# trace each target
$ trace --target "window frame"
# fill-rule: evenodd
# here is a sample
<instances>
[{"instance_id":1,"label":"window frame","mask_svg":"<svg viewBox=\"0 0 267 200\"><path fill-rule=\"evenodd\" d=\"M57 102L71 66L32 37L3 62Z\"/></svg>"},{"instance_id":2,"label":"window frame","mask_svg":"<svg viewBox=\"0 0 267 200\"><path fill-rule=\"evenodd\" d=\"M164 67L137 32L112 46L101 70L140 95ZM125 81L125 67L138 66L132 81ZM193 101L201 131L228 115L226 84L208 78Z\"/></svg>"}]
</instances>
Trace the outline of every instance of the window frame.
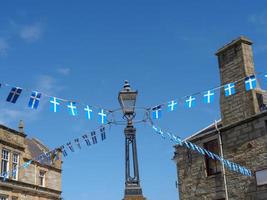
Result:
<instances>
[{"instance_id":1,"label":"window frame","mask_svg":"<svg viewBox=\"0 0 267 200\"><path fill-rule=\"evenodd\" d=\"M12 157L12 179L14 180L18 180L19 170L20 156L21 155L17 152L13 152ZM15 171L14 164L16 167L16 175L14 178L13 173L14 169ZM15 163L14 160L14 155L17 155L17 160Z\"/></svg>"},{"instance_id":2,"label":"window frame","mask_svg":"<svg viewBox=\"0 0 267 200\"><path fill-rule=\"evenodd\" d=\"M39 170L39 186L44 187L45 187L46 181L45 182L46 175L46 171L42 170Z\"/></svg>"},{"instance_id":3,"label":"window frame","mask_svg":"<svg viewBox=\"0 0 267 200\"><path fill-rule=\"evenodd\" d=\"M8 200L8 196L6 195L0 194L0 200Z\"/></svg>"},{"instance_id":4,"label":"window frame","mask_svg":"<svg viewBox=\"0 0 267 200\"><path fill-rule=\"evenodd\" d=\"M3 175L5 172L9 172L10 158L10 150L9 150L5 148L3 148L1 152L1 166L0 177L3 177ZM7 152L7 159L5 158L4 157L4 151ZM4 171L4 164L2 163L6 162L6 171ZM9 176L6 177L9 178Z\"/></svg>"},{"instance_id":5,"label":"window frame","mask_svg":"<svg viewBox=\"0 0 267 200\"><path fill-rule=\"evenodd\" d=\"M204 156L204 157L206 172L207 177L214 176L218 175L222 173L222 169L221 162L216 159L213 159L211 158L207 155ZM215 138L208 138L210 139L204 142L203 141L203 146L206 150L216 154L220 156L220 146L218 137L213 137ZM209 149L208 145L215 142L217 143L217 146L218 152L215 152ZM215 164L216 172L211 172L211 162Z\"/></svg>"}]
</instances>

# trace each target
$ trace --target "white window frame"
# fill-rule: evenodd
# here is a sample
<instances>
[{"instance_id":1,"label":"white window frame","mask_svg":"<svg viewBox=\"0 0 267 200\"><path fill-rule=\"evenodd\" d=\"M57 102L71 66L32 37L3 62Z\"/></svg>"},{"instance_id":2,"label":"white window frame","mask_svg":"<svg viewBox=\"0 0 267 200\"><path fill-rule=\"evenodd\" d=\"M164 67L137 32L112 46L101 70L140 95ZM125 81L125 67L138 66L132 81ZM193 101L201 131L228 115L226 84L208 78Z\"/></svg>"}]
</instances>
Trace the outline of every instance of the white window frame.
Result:
<instances>
[{"instance_id":1,"label":"white window frame","mask_svg":"<svg viewBox=\"0 0 267 200\"><path fill-rule=\"evenodd\" d=\"M19 161L20 157L19 153L15 152L14 151L12 158L12 179L14 180L18 180L19 169L18 165L19 167ZM14 172L15 169L16 171L15 177L13 173ZM16 154L17 158L16 160L14 159Z\"/></svg>"},{"instance_id":2,"label":"white window frame","mask_svg":"<svg viewBox=\"0 0 267 200\"><path fill-rule=\"evenodd\" d=\"M10 151L6 149L2 149L1 154L1 171L0 176L3 177L3 173L5 172L9 172L9 165L10 155ZM2 171L4 170L3 167L3 163L4 161L8 162L5 164L7 164L6 171ZM7 158L3 158L6 157L6 154L3 153L6 152L7 154ZM9 177L8 175L7 179Z\"/></svg>"},{"instance_id":3,"label":"white window frame","mask_svg":"<svg viewBox=\"0 0 267 200\"><path fill-rule=\"evenodd\" d=\"M8 200L8 196L4 195L1 195L0 193L0 200Z\"/></svg>"},{"instance_id":4,"label":"white window frame","mask_svg":"<svg viewBox=\"0 0 267 200\"><path fill-rule=\"evenodd\" d=\"M46 171L42 170L40 170L39 173L39 185L43 187L45 187L45 183Z\"/></svg>"}]
</instances>

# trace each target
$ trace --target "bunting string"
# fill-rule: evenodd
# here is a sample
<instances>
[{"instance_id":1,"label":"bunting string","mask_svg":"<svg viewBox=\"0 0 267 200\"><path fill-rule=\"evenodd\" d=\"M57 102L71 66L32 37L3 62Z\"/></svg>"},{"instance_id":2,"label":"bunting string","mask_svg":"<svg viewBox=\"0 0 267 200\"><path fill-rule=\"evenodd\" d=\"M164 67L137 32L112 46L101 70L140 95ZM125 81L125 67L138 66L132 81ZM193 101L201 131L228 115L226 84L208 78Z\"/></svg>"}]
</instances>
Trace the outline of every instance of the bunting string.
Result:
<instances>
[{"instance_id":1,"label":"bunting string","mask_svg":"<svg viewBox=\"0 0 267 200\"><path fill-rule=\"evenodd\" d=\"M89 146L97 144L98 142L97 138L100 136L101 141L102 141L106 140L107 136L106 135L106 128L107 126L111 126L111 123L106 123L108 124L102 125L96 129L95 129L88 133L84 133L81 137L76 138L72 141L69 141L65 144L60 145L60 146L55 148L52 150L47 152L43 152L43 153L18 166L17 168L12 170L13 171L6 171L1 173L0 176L1 178L2 176L2 180L5 181L11 177L15 177L13 175L17 173L17 171L18 171L23 168L24 169L29 167L31 163L36 162L44 165L44 161L51 162L49 163L54 162L59 159L58 154L60 151L64 157L68 157L68 148L70 152L74 152L75 151L74 144L79 148L77 149L81 149L82 141L84 141L83 143L87 146Z\"/></svg>"},{"instance_id":2,"label":"bunting string","mask_svg":"<svg viewBox=\"0 0 267 200\"><path fill-rule=\"evenodd\" d=\"M174 99L148 108L152 113L152 118L155 119L160 119L162 116L162 112L164 107L167 107L167 111L170 112L174 111L177 109L178 105L183 105L187 108L192 108L197 105L196 104L197 96L202 96L203 100L203 103L208 104L214 103L214 99L216 91L223 89L224 91L224 95L227 97L236 94L237 91L236 91L235 87L237 83L243 82L245 86L246 91L253 90L257 88L257 81L256 74L259 75L264 74L261 72L259 73L249 75L251 76L244 77L230 83L228 83L206 90L194 93L194 94L189 95ZM263 79L267 80L267 74L265 74ZM263 108L261 109L265 109L267 108Z\"/></svg>"},{"instance_id":3,"label":"bunting string","mask_svg":"<svg viewBox=\"0 0 267 200\"><path fill-rule=\"evenodd\" d=\"M152 119L150 119L148 124L149 124L154 131L154 132L158 134L164 139L168 139L176 144L180 146L182 146L196 152L201 155L206 156L214 160L216 160L220 161L222 165L223 165L230 170L241 174L247 176L252 176L252 174L253 174L251 170L238 164L237 164L226 159L197 145L189 141L183 140L178 136L170 132L164 131L160 128L156 126L155 125Z\"/></svg>"},{"instance_id":4,"label":"bunting string","mask_svg":"<svg viewBox=\"0 0 267 200\"><path fill-rule=\"evenodd\" d=\"M69 115L73 116L77 116L78 114L78 105L82 107L83 107L84 116L85 116L87 120L92 120L94 114L92 113L97 112L96 116L98 116L98 120L100 124L106 124L107 122L107 114L112 111L112 110L97 106L88 105L88 104L79 101L73 100L69 100L64 98L52 96L43 92L39 91L36 91L32 89L19 87L17 86L13 86L7 83L0 83L0 88L5 87L10 87L11 89L5 101L15 104L21 95L23 91L26 91L31 93L28 104L28 107L32 109L38 109L39 104L41 100L41 98L45 97L49 99L50 106L50 110L54 113L55 113L59 112L62 106L62 103L65 103L69 113Z\"/></svg>"},{"instance_id":5,"label":"bunting string","mask_svg":"<svg viewBox=\"0 0 267 200\"><path fill-rule=\"evenodd\" d=\"M75 151L75 146L80 150L82 141L88 146L97 144L100 139L103 141L106 137L105 126L113 124L118 126L121 122L114 119L113 115L116 110L111 110L96 106L92 106L82 102L70 100L45 94L44 92L32 90L32 89L18 87L5 83L0 83L0 87L12 87L5 101L15 104L24 90L32 92L27 106L32 109L37 109L42 98L45 97L49 98L50 108L52 112L57 113L62 107L62 103L64 102L71 116L78 116L78 107L81 106L83 107L84 116L89 120L96 116L98 117L98 120L101 125L99 128L83 135L56 148L51 151L44 153L22 164L19 168L26 168L33 162L40 162L45 160L58 159L57 155L60 150L65 158L68 154L68 151L73 152ZM211 88L211 89L202 91L189 95L171 100L152 107L144 108L146 118L139 121L148 123L156 133L160 134L162 138L167 138L176 143L177 145L185 147L213 159L221 162L226 167L231 170L242 174L246 176L252 176L252 171L237 164L223 158L218 155L211 152L188 141L182 141L181 138L169 132L167 132L155 126L151 118L151 114L153 119L158 119L162 117L162 111L163 107L167 107L168 113L176 110L178 105L183 104L188 108L193 108L196 104L197 96L201 95L204 103L211 104L214 100L215 92L222 88L226 97L234 95L237 92L235 87L237 83L244 83L245 88L247 91L257 89L257 81L256 74L251 74L250 76L244 77L230 83ZM4 172L1 176L5 179L14 174L16 170L9 172ZM109 115L113 118L110 120L106 119ZM267 78L267 74L264 75L265 81ZM97 109L96 115L93 109ZM256 73L260 75L264 73ZM100 134L100 138L96 135Z\"/></svg>"}]
</instances>

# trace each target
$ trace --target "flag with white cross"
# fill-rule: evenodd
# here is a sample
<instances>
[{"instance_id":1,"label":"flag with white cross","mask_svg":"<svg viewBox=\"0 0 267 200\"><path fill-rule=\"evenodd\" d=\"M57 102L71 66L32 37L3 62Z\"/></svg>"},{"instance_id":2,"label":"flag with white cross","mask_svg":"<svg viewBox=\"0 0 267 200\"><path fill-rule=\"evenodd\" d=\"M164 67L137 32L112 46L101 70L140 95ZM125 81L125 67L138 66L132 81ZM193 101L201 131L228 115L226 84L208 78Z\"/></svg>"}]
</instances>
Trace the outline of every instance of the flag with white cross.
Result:
<instances>
[{"instance_id":1,"label":"flag with white cross","mask_svg":"<svg viewBox=\"0 0 267 200\"><path fill-rule=\"evenodd\" d=\"M10 92L6 100L8 102L14 103L15 104L20 95L22 91L22 88L17 87L13 87Z\"/></svg>"},{"instance_id":2,"label":"flag with white cross","mask_svg":"<svg viewBox=\"0 0 267 200\"><path fill-rule=\"evenodd\" d=\"M102 141L106 139L105 127L101 127L100 129L101 137Z\"/></svg>"},{"instance_id":3,"label":"flag with white cross","mask_svg":"<svg viewBox=\"0 0 267 200\"><path fill-rule=\"evenodd\" d=\"M77 110L76 102L74 102L70 101L67 106L69 110L69 114L72 116L77 116L78 113Z\"/></svg>"},{"instance_id":4,"label":"flag with white cross","mask_svg":"<svg viewBox=\"0 0 267 200\"><path fill-rule=\"evenodd\" d=\"M91 144L89 138L87 134L83 135L82 138L83 138L87 145L88 146L92 145Z\"/></svg>"},{"instance_id":5,"label":"flag with white cross","mask_svg":"<svg viewBox=\"0 0 267 200\"><path fill-rule=\"evenodd\" d=\"M91 132L91 137L94 145L95 143L96 145L97 141L96 132L94 131Z\"/></svg>"},{"instance_id":6,"label":"flag with white cross","mask_svg":"<svg viewBox=\"0 0 267 200\"><path fill-rule=\"evenodd\" d=\"M255 75L251 75L253 76L246 77L245 80L245 86L247 91L251 90L256 88L256 85L257 83Z\"/></svg>"},{"instance_id":7,"label":"flag with white cross","mask_svg":"<svg viewBox=\"0 0 267 200\"><path fill-rule=\"evenodd\" d=\"M93 111L91 107L87 105L84 109L84 110L86 113L86 119L91 120L93 116Z\"/></svg>"},{"instance_id":8,"label":"flag with white cross","mask_svg":"<svg viewBox=\"0 0 267 200\"><path fill-rule=\"evenodd\" d=\"M50 100L50 104L51 106L50 107L51 111L56 112L58 112L59 108L58 108L60 104L59 100L55 97L51 97Z\"/></svg>"},{"instance_id":9,"label":"flag with white cross","mask_svg":"<svg viewBox=\"0 0 267 200\"><path fill-rule=\"evenodd\" d=\"M230 83L224 86L225 96L227 97L232 95L235 94L235 87L234 83Z\"/></svg>"},{"instance_id":10,"label":"flag with white cross","mask_svg":"<svg viewBox=\"0 0 267 200\"><path fill-rule=\"evenodd\" d=\"M106 124L107 122L107 115L104 111L104 109L100 109L100 112L98 114L98 121L102 124Z\"/></svg>"},{"instance_id":11,"label":"flag with white cross","mask_svg":"<svg viewBox=\"0 0 267 200\"><path fill-rule=\"evenodd\" d=\"M196 98L192 96L189 96L185 101L185 105L187 108L191 108L195 106L195 102Z\"/></svg>"},{"instance_id":12,"label":"flag with white cross","mask_svg":"<svg viewBox=\"0 0 267 200\"><path fill-rule=\"evenodd\" d=\"M203 96L204 98L204 103L209 104L213 102L214 100L215 93L211 90L209 90L205 92Z\"/></svg>"},{"instance_id":13,"label":"flag with white cross","mask_svg":"<svg viewBox=\"0 0 267 200\"><path fill-rule=\"evenodd\" d=\"M172 101L168 102L168 111L171 111L169 112L176 110L178 102L177 104L177 101L173 100Z\"/></svg>"},{"instance_id":14,"label":"flag with white cross","mask_svg":"<svg viewBox=\"0 0 267 200\"><path fill-rule=\"evenodd\" d=\"M36 91L33 91L30 98L28 105L28 107L32 108L33 109L37 109L40 101L41 95L41 93Z\"/></svg>"},{"instance_id":15,"label":"flag with white cross","mask_svg":"<svg viewBox=\"0 0 267 200\"><path fill-rule=\"evenodd\" d=\"M153 108L152 109L152 117L153 119L157 119L161 118L162 114L162 105L159 105Z\"/></svg>"}]
</instances>

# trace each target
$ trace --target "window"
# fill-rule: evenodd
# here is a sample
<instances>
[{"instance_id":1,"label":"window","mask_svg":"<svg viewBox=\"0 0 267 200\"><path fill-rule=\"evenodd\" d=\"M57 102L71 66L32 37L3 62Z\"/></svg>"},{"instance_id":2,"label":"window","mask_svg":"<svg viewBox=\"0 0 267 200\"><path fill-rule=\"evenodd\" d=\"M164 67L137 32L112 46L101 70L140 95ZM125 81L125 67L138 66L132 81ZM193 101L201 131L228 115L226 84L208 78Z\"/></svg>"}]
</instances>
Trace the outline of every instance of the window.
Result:
<instances>
[{"instance_id":1,"label":"window","mask_svg":"<svg viewBox=\"0 0 267 200\"><path fill-rule=\"evenodd\" d=\"M39 173L39 185L43 187L45 186L45 174L46 172L41 170Z\"/></svg>"},{"instance_id":2,"label":"window","mask_svg":"<svg viewBox=\"0 0 267 200\"><path fill-rule=\"evenodd\" d=\"M8 200L8 197L6 196L0 195L0 200Z\"/></svg>"},{"instance_id":3,"label":"window","mask_svg":"<svg viewBox=\"0 0 267 200\"><path fill-rule=\"evenodd\" d=\"M4 176L9 170L9 151L8 151L4 149L2 150L1 165L1 176ZM1 200L1 197L0 199Z\"/></svg>"},{"instance_id":4,"label":"window","mask_svg":"<svg viewBox=\"0 0 267 200\"><path fill-rule=\"evenodd\" d=\"M206 155L205 159L206 165L207 174L208 176L218 174L221 172L221 168L220 163L218 160L215 160L211 158ZM209 151L218 155L219 155L219 149L218 140L216 139L211 141L210 141L204 144L204 148Z\"/></svg>"},{"instance_id":5,"label":"window","mask_svg":"<svg viewBox=\"0 0 267 200\"><path fill-rule=\"evenodd\" d=\"M261 170L256 172L256 178L257 184L258 186L267 184L267 169L263 170Z\"/></svg>"},{"instance_id":6,"label":"window","mask_svg":"<svg viewBox=\"0 0 267 200\"><path fill-rule=\"evenodd\" d=\"M18 180L18 171L19 159L19 155L18 153L14 153L13 155L12 164L12 179L14 180Z\"/></svg>"}]
</instances>

